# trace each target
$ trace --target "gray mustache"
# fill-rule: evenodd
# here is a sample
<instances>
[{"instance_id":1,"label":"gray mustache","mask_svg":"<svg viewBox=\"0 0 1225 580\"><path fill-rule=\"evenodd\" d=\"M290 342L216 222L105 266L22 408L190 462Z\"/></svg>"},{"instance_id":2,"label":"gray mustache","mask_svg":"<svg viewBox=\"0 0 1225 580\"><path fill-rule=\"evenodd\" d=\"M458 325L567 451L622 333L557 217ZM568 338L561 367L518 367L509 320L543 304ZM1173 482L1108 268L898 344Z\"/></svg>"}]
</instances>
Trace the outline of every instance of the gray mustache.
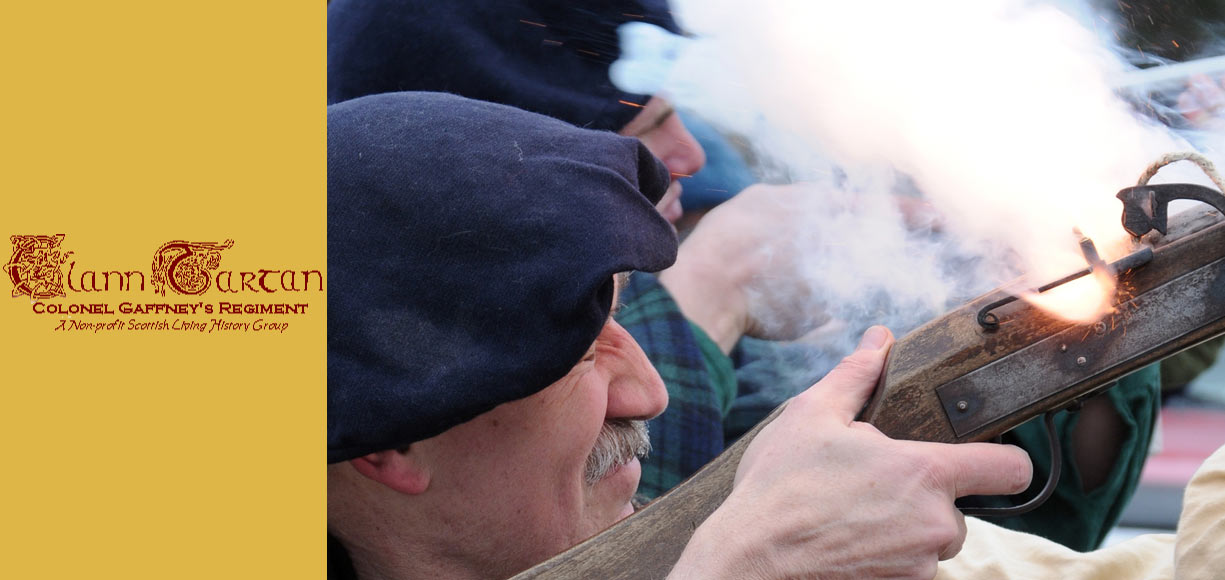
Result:
<instances>
[{"instance_id":1,"label":"gray mustache","mask_svg":"<svg viewBox=\"0 0 1225 580\"><path fill-rule=\"evenodd\" d=\"M645 458L651 449L646 422L639 420L616 419L605 422L593 450L586 461L585 477L587 484L593 484L601 480L613 470L628 463L636 457Z\"/></svg>"}]
</instances>

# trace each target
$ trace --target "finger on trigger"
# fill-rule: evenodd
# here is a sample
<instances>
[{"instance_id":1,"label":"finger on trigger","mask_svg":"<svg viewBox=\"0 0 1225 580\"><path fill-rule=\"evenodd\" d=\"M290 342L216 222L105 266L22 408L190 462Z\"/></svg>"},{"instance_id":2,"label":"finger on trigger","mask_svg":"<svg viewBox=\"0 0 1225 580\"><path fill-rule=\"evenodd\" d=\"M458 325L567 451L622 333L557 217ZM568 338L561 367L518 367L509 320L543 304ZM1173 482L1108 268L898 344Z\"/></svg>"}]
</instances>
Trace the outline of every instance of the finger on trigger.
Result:
<instances>
[{"instance_id":1,"label":"finger on trigger","mask_svg":"<svg viewBox=\"0 0 1225 580\"><path fill-rule=\"evenodd\" d=\"M953 480L951 485L956 497L971 495L1004 495L1020 493L1029 487L1032 477L1032 463L1025 451L1015 446L990 443L941 444L935 443L925 443L925 445L940 445L945 448L932 454L946 464Z\"/></svg>"}]
</instances>

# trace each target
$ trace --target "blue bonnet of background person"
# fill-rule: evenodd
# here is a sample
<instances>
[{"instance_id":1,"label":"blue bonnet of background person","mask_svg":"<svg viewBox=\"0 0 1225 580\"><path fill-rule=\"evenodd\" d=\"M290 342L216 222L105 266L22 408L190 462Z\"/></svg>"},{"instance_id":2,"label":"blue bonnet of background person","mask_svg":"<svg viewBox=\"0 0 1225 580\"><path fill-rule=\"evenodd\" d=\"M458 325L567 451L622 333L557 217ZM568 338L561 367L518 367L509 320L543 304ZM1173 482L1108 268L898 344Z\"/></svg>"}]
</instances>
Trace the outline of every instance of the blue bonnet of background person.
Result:
<instances>
[{"instance_id":1,"label":"blue bonnet of background person","mask_svg":"<svg viewBox=\"0 0 1225 580\"><path fill-rule=\"evenodd\" d=\"M334 0L328 4L328 104L367 95L395 91L441 91L487 101L504 103L594 129L620 130L641 110L625 102L644 105L650 96L620 90L609 80L609 68L621 53L616 27L627 22L644 22L678 33L665 0L619 0L579 2L560 0L490 0L439 2L412 0Z\"/></svg>"}]
</instances>

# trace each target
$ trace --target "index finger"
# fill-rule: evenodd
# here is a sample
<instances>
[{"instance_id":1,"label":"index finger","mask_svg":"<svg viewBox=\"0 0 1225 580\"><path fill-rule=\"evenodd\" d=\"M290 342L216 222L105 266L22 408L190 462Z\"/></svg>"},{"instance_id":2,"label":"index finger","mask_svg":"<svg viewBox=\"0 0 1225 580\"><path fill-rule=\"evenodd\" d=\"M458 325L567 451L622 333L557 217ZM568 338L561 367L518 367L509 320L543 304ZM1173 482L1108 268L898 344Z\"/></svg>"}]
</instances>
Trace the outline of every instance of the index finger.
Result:
<instances>
[{"instance_id":1,"label":"index finger","mask_svg":"<svg viewBox=\"0 0 1225 580\"><path fill-rule=\"evenodd\" d=\"M1032 477L1032 463L1026 452L1016 446L991 443L974 443L952 444L917 442L921 446L936 446L928 450L937 460L937 465L943 467L943 475L949 479L939 483L952 491L955 498L970 495L1003 495L1020 493L1029 487Z\"/></svg>"}]
</instances>

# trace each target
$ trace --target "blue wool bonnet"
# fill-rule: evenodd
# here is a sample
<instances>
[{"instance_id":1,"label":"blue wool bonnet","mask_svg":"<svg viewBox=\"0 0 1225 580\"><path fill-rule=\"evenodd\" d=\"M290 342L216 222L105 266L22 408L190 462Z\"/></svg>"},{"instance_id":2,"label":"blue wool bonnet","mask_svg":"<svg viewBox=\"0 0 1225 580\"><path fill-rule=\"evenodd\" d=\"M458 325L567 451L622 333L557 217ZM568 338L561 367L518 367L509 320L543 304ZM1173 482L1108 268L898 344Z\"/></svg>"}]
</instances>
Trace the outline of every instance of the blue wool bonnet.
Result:
<instances>
[{"instance_id":1,"label":"blue wool bonnet","mask_svg":"<svg viewBox=\"0 0 1225 580\"><path fill-rule=\"evenodd\" d=\"M609 67L621 54L616 28L627 22L647 22L675 33L679 31L664 0L613 0L599 1L537 0L460 0L444 2L417 0L333 0L328 6L328 104L390 91L440 91L513 106L564 120L580 127L621 130L641 109L625 102L644 105L650 96L619 91L609 79Z\"/></svg>"},{"instance_id":2,"label":"blue wool bonnet","mask_svg":"<svg viewBox=\"0 0 1225 580\"><path fill-rule=\"evenodd\" d=\"M581 359L609 318L615 273L634 270L657 271L674 262L678 244L672 229L653 207L669 185L668 171L636 139L577 128L558 120L499 105L438 93L389 93L352 100L328 107L328 463L338 462L435 436L500 404L532 395L563 377Z\"/></svg>"}]
</instances>

